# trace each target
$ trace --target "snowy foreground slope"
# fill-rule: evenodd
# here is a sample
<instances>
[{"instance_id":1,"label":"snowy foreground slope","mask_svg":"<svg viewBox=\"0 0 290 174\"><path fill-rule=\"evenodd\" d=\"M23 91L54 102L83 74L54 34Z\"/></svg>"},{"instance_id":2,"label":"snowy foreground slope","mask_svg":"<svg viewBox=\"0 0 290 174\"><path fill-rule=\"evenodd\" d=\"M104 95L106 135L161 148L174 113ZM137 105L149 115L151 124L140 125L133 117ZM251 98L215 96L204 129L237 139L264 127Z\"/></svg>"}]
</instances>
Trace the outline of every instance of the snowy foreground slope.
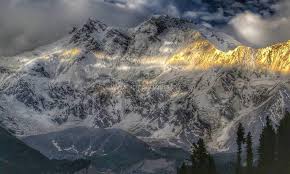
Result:
<instances>
[{"instance_id":1,"label":"snowy foreground slope","mask_svg":"<svg viewBox=\"0 0 290 174\"><path fill-rule=\"evenodd\" d=\"M66 159L73 160L82 158L90 160L92 165L91 170L95 170L95 173L100 173L104 172L111 173L130 173L147 174L156 173L169 174L176 173L176 169L184 159L188 157L188 154L184 151L174 148L153 148L144 142L134 136L129 134L124 131L116 129L109 129L77 127L64 130L64 131L50 133L42 135L38 135L24 138L23 141L46 156L51 159L60 159L58 160Z\"/></svg>"},{"instance_id":2,"label":"snowy foreground slope","mask_svg":"<svg viewBox=\"0 0 290 174\"><path fill-rule=\"evenodd\" d=\"M14 57L1 59L0 104L0 124L9 129L19 136L34 135L81 126L99 128L115 128L124 130L151 144L188 148L199 136L205 138L212 151L234 151L234 132L238 123L243 122L247 130L252 131L254 137L258 137L266 116L270 116L274 123L278 123L284 111L290 105L288 77L269 72L248 70L237 67L216 67L201 69L189 69L182 66L167 63L171 56L186 46L202 38L212 43L220 50L225 51L235 48L239 43L227 35L194 25L188 21L164 16L156 16L134 28L128 30L112 28L98 21L91 19L82 27L73 31L70 35L58 42L46 47Z\"/></svg>"}]
</instances>

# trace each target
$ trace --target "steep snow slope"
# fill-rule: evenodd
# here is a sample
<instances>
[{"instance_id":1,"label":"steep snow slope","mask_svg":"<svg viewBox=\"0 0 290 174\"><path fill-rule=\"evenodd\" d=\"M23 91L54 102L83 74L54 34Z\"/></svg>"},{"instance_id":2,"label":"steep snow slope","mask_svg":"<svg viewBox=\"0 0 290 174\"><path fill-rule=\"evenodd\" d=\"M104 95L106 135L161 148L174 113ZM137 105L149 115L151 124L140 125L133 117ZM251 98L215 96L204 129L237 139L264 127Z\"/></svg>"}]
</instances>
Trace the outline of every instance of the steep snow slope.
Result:
<instances>
[{"instance_id":1,"label":"steep snow slope","mask_svg":"<svg viewBox=\"0 0 290 174\"><path fill-rule=\"evenodd\" d=\"M0 158L0 165L1 173L18 174L23 172L33 174L46 173L50 173L54 174L59 173L76 173L81 170L87 168L90 162L84 160L75 162L71 161L64 160L60 161L56 160L50 160L43 155L39 152L31 148L12 135L7 131L0 126L0 141L1 145L0 152L1 157Z\"/></svg>"},{"instance_id":2,"label":"steep snow slope","mask_svg":"<svg viewBox=\"0 0 290 174\"><path fill-rule=\"evenodd\" d=\"M28 144L42 152L48 157L52 159L68 159L73 160L81 158L94 157L99 157L119 155L118 158L127 158L126 160L138 160L139 156L144 155L152 156L153 158L154 153L150 147L145 143L133 136L121 130L115 129L99 129L80 127L68 129L58 132L54 132L42 135L38 135L24 138L23 141ZM130 158L126 156L132 155Z\"/></svg>"},{"instance_id":3,"label":"steep snow slope","mask_svg":"<svg viewBox=\"0 0 290 174\"><path fill-rule=\"evenodd\" d=\"M240 44L224 33L217 33L208 29L197 26L188 21L166 16L155 16L133 29L126 30L109 27L98 21L91 19L82 27L73 31L70 36L56 44L43 49L47 53L30 58L25 64L19 63L16 69L6 68L1 74L0 90L1 124L14 131L18 135L34 135L72 127L83 126L101 128L119 128L127 131L153 144L174 145L184 147L189 147L190 143L200 137L206 138L212 150L232 150L234 146L234 137L233 133L238 122L245 122L246 129L253 131L254 136L258 136L264 121L265 116L269 115L276 124L289 102L288 93L288 77L259 69L243 68L243 65L220 67L215 66L215 59L220 60L212 51L215 47L228 52L224 53L216 49L214 53L229 55L229 49L236 47ZM205 55L204 59L210 62L212 66L203 69L186 66L189 64L172 63L172 59L178 55L188 56L188 62L195 60L193 55ZM249 60L242 54L235 54L228 59ZM190 50L190 45L198 45L202 39L206 44L200 45L199 50ZM274 46L272 52L279 49ZM289 54L286 49L285 56Z\"/></svg>"},{"instance_id":4,"label":"steep snow slope","mask_svg":"<svg viewBox=\"0 0 290 174\"><path fill-rule=\"evenodd\" d=\"M170 154L166 154L166 149L154 149L139 139L121 130L115 129L98 129L81 127L77 127L58 132L56 132L28 137L22 140L33 148L38 150L51 159L68 159L73 160L82 158L91 160L94 168L99 172L107 172L111 171L117 173L137 173L141 174L160 173L176 173L176 169L182 161L188 155L184 152L175 152L176 156L172 159ZM181 158L177 156L182 156ZM173 150L177 149L170 149Z\"/></svg>"}]
</instances>

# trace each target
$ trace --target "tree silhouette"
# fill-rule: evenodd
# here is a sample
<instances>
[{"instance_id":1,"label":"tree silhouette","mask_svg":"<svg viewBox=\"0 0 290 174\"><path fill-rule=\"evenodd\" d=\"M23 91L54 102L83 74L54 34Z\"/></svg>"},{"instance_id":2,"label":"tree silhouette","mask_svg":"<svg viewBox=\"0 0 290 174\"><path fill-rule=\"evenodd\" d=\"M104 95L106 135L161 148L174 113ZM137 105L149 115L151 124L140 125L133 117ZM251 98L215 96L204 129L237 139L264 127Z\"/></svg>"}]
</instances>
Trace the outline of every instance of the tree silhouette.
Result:
<instances>
[{"instance_id":1,"label":"tree silhouette","mask_svg":"<svg viewBox=\"0 0 290 174\"><path fill-rule=\"evenodd\" d=\"M289 137L290 129L290 115L287 111L284 117L280 122L277 132L277 137L278 141L277 146L277 169L279 172L280 173L290 173L290 141Z\"/></svg>"},{"instance_id":2,"label":"tree silhouette","mask_svg":"<svg viewBox=\"0 0 290 174\"><path fill-rule=\"evenodd\" d=\"M192 171L196 171L196 173L206 173L208 161L208 156L209 156L206 149L203 139L199 139L197 143L195 144L193 144L192 151Z\"/></svg>"},{"instance_id":3,"label":"tree silhouette","mask_svg":"<svg viewBox=\"0 0 290 174\"><path fill-rule=\"evenodd\" d=\"M210 155L209 157L209 172L207 173L212 174L217 174L216 166L214 160Z\"/></svg>"},{"instance_id":4,"label":"tree silhouette","mask_svg":"<svg viewBox=\"0 0 290 174\"><path fill-rule=\"evenodd\" d=\"M246 145L247 159L246 158L247 166L247 174L251 174L253 171L253 155L252 140L252 136L250 132L247 135L246 141Z\"/></svg>"},{"instance_id":5,"label":"tree silhouette","mask_svg":"<svg viewBox=\"0 0 290 174\"><path fill-rule=\"evenodd\" d=\"M258 153L259 157L258 166L259 173L263 174L272 173L273 173L273 165L275 158L275 147L276 137L274 129L271 124L269 117L267 117L266 120L266 126L264 127L260 136L260 145L258 149Z\"/></svg>"},{"instance_id":6,"label":"tree silhouette","mask_svg":"<svg viewBox=\"0 0 290 174\"><path fill-rule=\"evenodd\" d=\"M236 140L237 146L237 156L236 171L237 174L241 173L241 159L242 149L242 145L245 141L245 133L243 125L240 123L239 123L237 131L237 136Z\"/></svg>"},{"instance_id":7,"label":"tree silhouette","mask_svg":"<svg viewBox=\"0 0 290 174\"><path fill-rule=\"evenodd\" d=\"M178 170L178 174L187 174L187 167L184 162L183 162L181 166Z\"/></svg>"},{"instance_id":8,"label":"tree silhouette","mask_svg":"<svg viewBox=\"0 0 290 174\"><path fill-rule=\"evenodd\" d=\"M215 164L213 159L207 151L203 139L199 139L197 143L195 144L193 144L192 151L192 173L197 174L216 174L216 169Z\"/></svg>"}]
</instances>

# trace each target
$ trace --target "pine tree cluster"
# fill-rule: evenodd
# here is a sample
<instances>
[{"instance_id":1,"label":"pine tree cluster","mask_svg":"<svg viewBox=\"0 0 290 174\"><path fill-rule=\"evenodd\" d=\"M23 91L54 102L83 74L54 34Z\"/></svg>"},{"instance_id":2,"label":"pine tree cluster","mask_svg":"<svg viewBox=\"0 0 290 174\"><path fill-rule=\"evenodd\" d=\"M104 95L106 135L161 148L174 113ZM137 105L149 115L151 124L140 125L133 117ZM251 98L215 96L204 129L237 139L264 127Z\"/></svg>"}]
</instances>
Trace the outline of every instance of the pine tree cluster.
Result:
<instances>
[{"instance_id":1,"label":"pine tree cluster","mask_svg":"<svg viewBox=\"0 0 290 174\"><path fill-rule=\"evenodd\" d=\"M237 153L236 162L236 167L235 174L290 174L290 113L286 112L285 116L280 122L278 126L276 132L273 126L269 117L266 118L266 123L262 130L259 140L259 145L256 152L255 154L254 152L251 132L246 133L242 124L239 124L236 134ZM207 152L204 141L201 138L198 142L193 144L192 148L192 152L190 161L190 165L183 163L181 167L178 170L178 174L217 174L215 163L211 155ZM243 160L243 155L245 156L245 160Z\"/></svg>"},{"instance_id":2,"label":"pine tree cluster","mask_svg":"<svg viewBox=\"0 0 290 174\"><path fill-rule=\"evenodd\" d=\"M287 112L284 117L280 122L276 132L274 128L269 117L266 118L266 123L264 127L260 136L259 142L259 146L257 150L257 161L254 166L254 159L252 143L252 137L250 132L244 139L244 128L240 123L237 133L237 151L236 174L290 174L290 141L289 137L290 129L290 113ZM246 164L244 167L241 163L242 143L246 143Z\"/></svg>"},{"instance_id":3,"label":"pine tree cluster","mask_svg":"<svg viewBox=\"0 0 290 174\"><path fill-rule=\"evenodd\" d=\"M204 139L199 139L197 143L193 143L192 148L191 161L190 159L191 165L186 165L184 162L178 171L178 174L217 174L216 170L215 163L211 155L207 152L205 144L203 140Z\"/></svg>"}]
</instances>

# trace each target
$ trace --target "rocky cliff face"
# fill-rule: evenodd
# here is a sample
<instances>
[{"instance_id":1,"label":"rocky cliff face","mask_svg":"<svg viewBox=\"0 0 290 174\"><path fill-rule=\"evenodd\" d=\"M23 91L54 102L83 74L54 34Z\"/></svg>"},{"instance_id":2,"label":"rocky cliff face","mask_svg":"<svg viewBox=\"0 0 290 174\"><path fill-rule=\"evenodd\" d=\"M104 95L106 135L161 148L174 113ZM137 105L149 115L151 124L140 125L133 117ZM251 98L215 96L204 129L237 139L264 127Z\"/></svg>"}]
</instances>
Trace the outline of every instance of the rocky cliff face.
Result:
<instances>
[{"instance_id":1,"label":"rocky cliff face","mask_svg":"<svg viewBox=\"0 0 290 174\"><path fill-rule=\"evenodd\" d=\"M104 24L95 20L91 19L82 27L73 31L68 37L56 43L32 52L8 59L2 65L10 65L1 70L0 95L1 124L12 130L18 135L33 135L71 127L81 126L101 128L119 128L127 131L151 143L157 142L184 147L189 147L190 143L200 137L205 137L212 150L233 150L234 144L234 132L238 122L243 122L248 130L253 132L254 136L258 136L266 116L270 116L273 122L277 124L284 111L289 105L289 76L278 73L288 69L289 46L283 46L282 52L279 45L271 47L252 53L255 49L241 47L231 50L240 44L227 35L194 25L188 21L166 16L155 16L135 28L127 30L108 27ZM250 60L267 62L267 71L262 68L245 68L243 63ZM278 66L282 71L273 71ZM282 59L276 59L280 55Z\"/></svg>"}]
</instances>

